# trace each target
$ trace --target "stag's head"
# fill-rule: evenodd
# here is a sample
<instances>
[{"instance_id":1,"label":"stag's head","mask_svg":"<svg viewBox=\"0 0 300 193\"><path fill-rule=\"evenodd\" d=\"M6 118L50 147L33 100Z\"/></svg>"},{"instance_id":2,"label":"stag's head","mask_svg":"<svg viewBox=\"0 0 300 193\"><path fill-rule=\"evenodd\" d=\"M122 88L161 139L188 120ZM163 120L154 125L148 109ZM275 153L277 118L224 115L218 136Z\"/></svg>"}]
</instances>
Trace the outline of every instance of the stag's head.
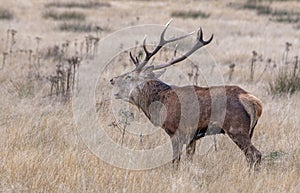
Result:
<instances>
[{"instance_id":1,"label":"stag's head","mask_svg":"<svg viewBox=\"0 0 300 193\"><path fill-rule=\"evenodd\" d=\"M116 91L114 95L116 99L121 99L128 102L131 102L132 92L133 94L135 90L140 88L145 82L152 79L156 79L160 76L159 74L160 70L158 73L153 71L150 67L144 69L138 70L134 70L123 74L119 76L115 77L110 80L110 83L114 86Z\"/></svg>"},{"instance_id":2,"label":"stag's head","mask_svg":"<svg viewBox=\"0 0 300 193\"><path fill-rule=\"evenodd\" d=\"M132 61L135 65L135 69L131 71L118 76L111 79L110 82L115 88L118 91L114 94L116 99L120 99L124 100L128 102L132 102L133 94L141 88L145 82L149 80L158 79L160 75L162 75L165 71L167 67L175 64L184 60L193 53L200 48L210 43L213 38L213 34L208 41L203 41L203 36L201 28L198 29L196 42L191 49L180 57L176 58L176 48L174 52L174 56L167 62L159 65L147 65L151 58L165 45L169 43L174 42L192 35L194 32L178 37L167 39L166 40L164 36L166 31L172 20L170 20L166 25L162 32L160 36L160 41L152 52L148 51L146 47L146 36L143 42L143 48L145 55L144 61L140 61L138 57L134 57L130 51L130 57Z\"/></svg>"}]
</instances>

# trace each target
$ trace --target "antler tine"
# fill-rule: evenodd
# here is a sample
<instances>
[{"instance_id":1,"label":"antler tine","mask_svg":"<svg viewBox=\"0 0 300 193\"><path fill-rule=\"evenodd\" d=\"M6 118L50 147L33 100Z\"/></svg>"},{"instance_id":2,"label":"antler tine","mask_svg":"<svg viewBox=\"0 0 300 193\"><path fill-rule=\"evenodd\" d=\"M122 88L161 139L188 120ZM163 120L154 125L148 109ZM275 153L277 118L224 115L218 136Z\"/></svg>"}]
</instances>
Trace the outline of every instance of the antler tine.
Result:
<instances>
[{"instance_id":1,"label":"antler tine","mask_svg":"<svg viewBox=\"0 0 300 193\"><path fill-rule=\"evenodd\" d=\"M190 36L196 32L194 31L189 33L185 35L178 37L174 37L167 40L165 40L164 36L167 29L172 21L172 18L165 26L165 27L162 33L161 32L160 40L159 44L157 44L162 46L168 43L169 43L183 39L189 36Z\"/></svg>"},{"instance_id":2,"label":"antler tine","mask_svg":"<svg viewBox=\"0 0 300 193\"><path fill-rule=\"evenodd\" d=\"M202 29L200 26L197 32L197 40L202 40L203 42L203 34Z\"/></svg>"},{"instance_id":3,"label":"antler tine","mask_svg":"<svg viewBox=\"0 0 300 193\"><path fill-rule=\"evenodd\" d=\"M163 44L163 42L165 42L164 36L167 29L173 20L174 19L170 19L165 26L162 32L160 37L160 41L158 45Z\"/></svg>"},{"instance_id":4,"label":"antler tine","mask_svg":"<svg viewBox=\"0 0 300 193\"><path fill-rule=\"evenodd\" d=\"M172 18L165 26L160 36L160 40L155 49L151 52L148 51L146 47L146 36L144 39L143 44L143 48L146 55L144 60L140 63L140 61L135 70L139 71L140 70L146 65L151 58L153 56L165 45L172 42L177 41L192 35L194 32L189 33L185 35L178 37L171 38L167 40L165 38L165 33L167 30L172 21Z\"/></svg>"},{"instance_id":5,"label":"antler tine","mask_svg":"<svg viewBox=\"0 0 300 193\"><path fill-rule=\"evenodd\" d=\"M146 56L146 58L149 57L149 53L150 54L146 47L146 41L147 37L146 35L143 41L143 48L145 52Z\"/></svg>"},{"instance_id":6,"label":"antler tine","mask_svg":"<svg viewBox=\"0 0 300 193\"><path fill-rule=\"evenodd\" d=\"M136 66L138 66L138 62L136 60L133 56L131 52L129 54L132 61Z\"/></svg>"},{"instance_id":7,"label":"antler tine","mask_svg":"<svg viewBox=\"0 0 300 193\"><path fill-rule=\"evenodd\" d=\"M176 57L177 52L178 44L175 45L174 53L173 57Z\"/></svg>"},{"instance_id":8,"label":"antler tine","mask_svg":"<svg viewBox=\"0 0 300 193\"><path fill-rule=\"evenodd\" d=\"M139 64L139 60L137 56L135 58L136 63Z\"/></svg>"},{"instance_id":9,"label":"antler tine","mask_svg":"<svg viewBox=\"0 0 300 193\"><path fill-rule=\"evenodd\" d=\"M202 47L208 44L212 41L213 37L213 33L211 36L207 41L203 40L203 33L201 28L200 27L197 33L197 37L196 42L192 48L192 49L185 53L185 54L178 58L172 59L168 62L164 64L159 65L154 67L153 70L157 70L160 69L165 68L172 65L184 60L192 54L197 50Z\"/></svg>"},{"instance_id":10,"label":"antler tine","mask_svg":"<svg viewBox=\"0 0 300 193\"><path fill-rule=\"evenodd\" d=\"M212 41L213 37L213 33L211 36L208 41L203 40L203 34L201 26L198 30L197 35L197 40L195 45L193 46L198 49L208 44Z\"/></svg>"}]
</instances>

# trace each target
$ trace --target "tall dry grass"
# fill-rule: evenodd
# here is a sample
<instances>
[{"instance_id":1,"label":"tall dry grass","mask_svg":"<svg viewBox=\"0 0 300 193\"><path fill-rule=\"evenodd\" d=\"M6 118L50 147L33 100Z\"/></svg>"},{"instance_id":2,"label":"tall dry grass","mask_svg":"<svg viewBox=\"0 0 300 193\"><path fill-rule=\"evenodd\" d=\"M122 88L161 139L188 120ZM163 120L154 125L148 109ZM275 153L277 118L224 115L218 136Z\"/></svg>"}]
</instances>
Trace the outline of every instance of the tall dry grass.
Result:
<instances>
[{"instance_id":1,"label":"tall dry grass","mask_svg":"<svg viewBox=\"0 0 300 193\"><path fill-rule=\"evenodd\" d=\"M273 99L269 96L263 97L264 105L264 113L255 131L253 142L262 152L263 156L262 164L258 172L249 171L243 154L227 136L217 136L217 151L211 149L204 154L201 150L201 145L212 138L208 137L198 142L197 149L193 163L188 163L184 158L178 171L173 171L171 163L151 170L139 171L132 171L116 168L104 162L89 151L78 135L74 122L70 105L64 105L37 97L33 99L20 99L14 93L9 95L9 99L1 100L1 146L0 183L1 192L297 192L299 188L300 156L299 145L300 141L299 128L299 94L292 96L288 101L281 98ZM116 132L115 136L121 138L121 132ZM126 133L125 138L129 139L130 135Z\"/></svg>"},{"instance_id":2,"label":"tall dry grass","mask_svg":"<svg viewBox=\"0 0 300 193\"><path fill-rule=\"evenodd\" d=\"M251 52L254 50L279 62L282 53L282 49L287 37L292 42L295 50L299 47L298 31L282 24L270 23L267 18L257 17L252 12L244 10L233 11L226 1L218 3L202 2L210 15L209 19L178 19L176 25L188 30L201 24L204 28L215 32L216 42L208 50L223 64L220 68L227 80L228 64L235 63L235 67L230 84L237 84L250 91L263 101L263 114L254 132L253 143L263 154L262 163L258 171L249 171L244 155L228 137L223 135L217 135L217 151L212 148L207 151L203 151L205 144L211 141L212 137L202 138L197 144L197 149L193 162L189 163L185 160L184 155L178 171L174 171L171 164L164 165L150 170L133 171L117 168L106 163L90 152L78 134L72 112L72 104L63 102L56 98L45 97L49 92L49 84L27 82L28 65L24 64L25 59L17 55L0 72L0 192L252 192L297 192L300 188L300 119L300 93L273 97L266 92L266 84L273 76L273 70L266 71L261 79L257 82L257 75L264 71L264 65L257 65L254 75L254 82L248 82L249 78L251 59ZM182 3L176 4L169 2L141 2L129 3L120 1L112 3L111 7L99 12L92 10L86 12L115 29L137 23L136 16L141 17L139 22L148 23L163 23L168 20L172 11L183 9ZM14 27L18 30L16 38L24 47L29 46L34 51L36 44L21 40L28 34L32 37L43 33L43 41L41 47L53 46L53 41L84 38L86 34L63 33L53 30L55 26L52 22L40 29L46 22L42 18L44 3L33 1L24 2L21 7L14 7L14 15L21 20L8 24L3 22L0 31L2 37L6 37L6 29ZM122 131L108 126L106 129L111 129L109 134L119 143L122 136ZM145 143L154 144L167 139L165 133L160 136L145 138ZM131 143L139 144L139 139L127 133L124 137L124 143L130 147ZM184 9L188 11L198 6L198 2L186 1ZM23 13L24 7L39 10L33 13ZM19 91L27 93L29 88L32 94L20 96ZM51 70L49 66L42 66L41 72ZM5 0L3 3L13 6L14 2ZM178 69L190 70L183 66L178 65ZM12 84L11 80L21 86L17 88ZM29 17L31 29L26 28ZM157 12L163 5L165 12ZM1 54L6 47L0 45ZM278 6L279 2L275 2L272 6ZM111 17L108 22L104 17ZM259 31L264 26L265 32ZM18 49L16 44L13 49Z\"/></svg>"}]
</instances>

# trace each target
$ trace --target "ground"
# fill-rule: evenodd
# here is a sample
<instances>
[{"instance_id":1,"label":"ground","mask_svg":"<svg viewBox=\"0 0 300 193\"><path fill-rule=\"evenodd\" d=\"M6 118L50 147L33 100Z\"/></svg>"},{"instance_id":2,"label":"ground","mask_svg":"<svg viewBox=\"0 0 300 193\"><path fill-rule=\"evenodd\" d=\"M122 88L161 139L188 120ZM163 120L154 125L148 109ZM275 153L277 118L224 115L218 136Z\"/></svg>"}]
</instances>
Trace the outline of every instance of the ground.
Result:
<instances>
[{"instance_id":1,"label":"ground","mask_svg":"<svg viewBox=\"0 0 300 193\"><path fill-rule=\"evenodd\" d=\"M255 9L247 9L244 5L252 1L239 1L235 0L215 1L108 1L104 4L95 4L94 8L81 6L94 1L65 1L69 7L50 6L49 3L61 3L60 1L22 0L9 1L3 0L0 6L0 10L9 10L14 18L0 19L0 57L1 61L0 80L0 192L7 192L296 192L300 189L300 110L300 93L273 95L268 88L269 84L282 69L288 70L292 69L300 47L299 36L299 21L281 22L275 21L275 14L258 14ZM170 163L155 168L135 171L116 167L102 160L90 150L79 134L73 115L72 100L68 94L62 96L50 95L50 75L55 75L60 54L54 53L53 48L57 45L60 51L64 49L63 57L68 58L75 55L81 58L80 68L84 69L86 61L101 60L101 52L94 53L87 48L88 36L102 40L112 33L127 27L143 24L158 24L163 25L173 17L173 26L187 32L192 31L201 26L207 39L213 32L215 40L206 47L207 54L217 66L201 65L200 76L195 76L196 67L190 64L179 64L168 69L162 80L175 85L197 84L206 86L205 73L209 72L213 74L217 71L222 74L223 84L238 85L262 100L263 106L263 113L255 129L252 142L262 153L262 164L256 171L249 169L243 154L233 142L225 135L216 135L216 146L206 146L213 143L214 138L210 136L198 141L193 162L189 164L184 155L179 169L175 171ZM110 108L123 104L111 98L111 89L108 79L131 69L128 53L112 60L109 66L101 75L97 86L95 103L101 124L114 141L129 148L140 149L140 136L126 132L122 138L122 131L117 126ZM169 140L167 135L159 129L152 126L137 108L130 106L134 116L126 116L120 127L135 118L144 122L149 130L156 129L154 134L144 137L145 148L150 148ZM296 13L300 6L300 1L266 1L258 2L275 10L286 10L290 13ZM52 11L56 14L74 11L72 18L56 20L42 16ZM188 13L190 10L207 14L188 17L174 15L179 12ZM59 27L66 24L74 24L70 31L65 31ZM251 64L254 60L255 70L251 81ZM84 14L84 19L73 18L79 13ZM74 27L82 25L81 31L76 31ZM16 30L16 34L12 38L12 30ZM70 45L63 48L63 42ZM77 3L71 8L70 2ZM296 68L297 77L300 69ZM234 69L229 68L234 63Z\"/></svg>"}]
</instances>

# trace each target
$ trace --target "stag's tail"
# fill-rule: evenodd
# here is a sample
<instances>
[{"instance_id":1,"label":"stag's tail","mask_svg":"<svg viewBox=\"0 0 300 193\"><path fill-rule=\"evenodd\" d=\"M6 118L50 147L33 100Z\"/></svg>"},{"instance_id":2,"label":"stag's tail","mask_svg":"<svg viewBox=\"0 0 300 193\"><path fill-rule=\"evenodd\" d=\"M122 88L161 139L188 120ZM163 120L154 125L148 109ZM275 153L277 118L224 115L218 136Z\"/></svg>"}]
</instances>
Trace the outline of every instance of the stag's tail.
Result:
<instances>
[{"instance_id":1,"label":"stag's tail","mask_svg":"<svg viewBox=\"0 0 300 193\"><path fill-rule=\"evenodd\" d=\"M238 96L245 109L246 110L250 117L250 129L249 133L251 139L252 138L253 132L258 120L260 117L262 113L262 103L259 99L254 96L250 94L242 94Z\"/></svg>"}]
</instances>

